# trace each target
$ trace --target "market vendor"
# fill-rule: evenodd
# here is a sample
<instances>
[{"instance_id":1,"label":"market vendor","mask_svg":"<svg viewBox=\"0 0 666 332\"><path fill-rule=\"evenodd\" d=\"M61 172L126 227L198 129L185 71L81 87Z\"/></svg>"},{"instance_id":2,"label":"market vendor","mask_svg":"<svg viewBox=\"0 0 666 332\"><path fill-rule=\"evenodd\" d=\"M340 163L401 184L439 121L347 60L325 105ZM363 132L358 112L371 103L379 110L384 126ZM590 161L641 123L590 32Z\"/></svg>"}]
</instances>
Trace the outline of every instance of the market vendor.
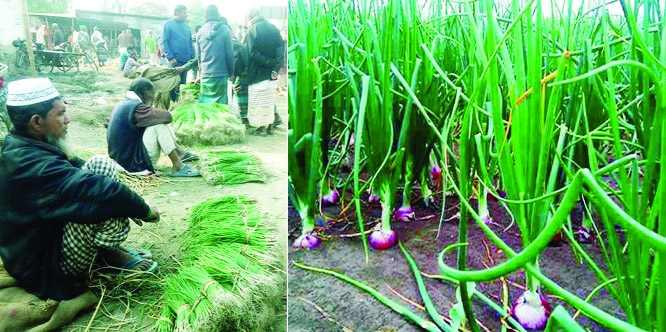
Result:
<instances>
[{"instance_id":1,"label":"market vendor","mask_svg":"<svg viewBox=\"0 0 666 332\"><path fill-rule=\"evenodd\" d=\"M8 273L17 280L22 288L42 299L65 300L75 297L87 291L86 274L97 255L102 263L127 270L153 271L158 267L147 251L125 249L119 245L128 237L130 218L146 221L159 221L159 213L149 207L139 195L120 182L113 161L105 156L94 156L86 162L74 156L67 142L67 128L70 121L66 113L66 106L58 92L47 78L29 78L8 83L7 110L14 128L5 139L0 156L0 245L0 256Z\"/></svg>"},{"instance_id":2,"label":"market vendor","mask_svg":"<svg viewBox=\"0 0 666 332\"><path fill-rule=\"evenodd\" d=\"M140 77L133 80L124 100L120 101L113 110L109 123L107 137L109 155L129 172L149 174L155 172L153 165L157 163L161 152L168 156L172 164L171 177L192 177L201 176L199 171L183 163L199 160L198 156L186 151L177 144L174 132L168 125L172 120L171 114L167 111L158 109L152 106L155 95L155 89L152 82L145 78Z\"/></svg>"}]
</instances>

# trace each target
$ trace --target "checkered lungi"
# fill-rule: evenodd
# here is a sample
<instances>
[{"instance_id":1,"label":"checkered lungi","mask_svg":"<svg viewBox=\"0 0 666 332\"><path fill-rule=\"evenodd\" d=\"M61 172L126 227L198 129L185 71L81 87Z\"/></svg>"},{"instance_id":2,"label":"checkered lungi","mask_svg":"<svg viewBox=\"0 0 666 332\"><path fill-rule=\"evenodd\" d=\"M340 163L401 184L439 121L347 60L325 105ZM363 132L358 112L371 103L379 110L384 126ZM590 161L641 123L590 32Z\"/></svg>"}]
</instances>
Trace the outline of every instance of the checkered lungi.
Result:
<instances>
[{"instance_id":1,"label":"checkered lungi","mask_svg":"<svg viewBox=\"0 0 666 332\"><path fill-rule=\"evenodd\" d=\"M62 260L60 264L62 270L66 275L77 276L82 274L89 268L97 253L97 248L116 249L127 238L130 228L128 218L113 218L97 224L79 224L70 222L65 224L62 245ZM115 181L119 182L118 173L114 165L113 160L106 156L101 155L97 155L90 158L84 165L82 169L110 177Z\"/></svg>"},{"instance_id":2,"label":"checkered lungi","mask_svg":"<svg viewBox=\"0 0 666 332\"><path fill-rule=\"evenodd\" d=\"M239 91L237 91L234 97L235 98L237 103L240 110L241 119L242 118L247 118L248 104L249 97L248 94L248 86L246 85L239 85Z\"/></svg>"}]
</instances>

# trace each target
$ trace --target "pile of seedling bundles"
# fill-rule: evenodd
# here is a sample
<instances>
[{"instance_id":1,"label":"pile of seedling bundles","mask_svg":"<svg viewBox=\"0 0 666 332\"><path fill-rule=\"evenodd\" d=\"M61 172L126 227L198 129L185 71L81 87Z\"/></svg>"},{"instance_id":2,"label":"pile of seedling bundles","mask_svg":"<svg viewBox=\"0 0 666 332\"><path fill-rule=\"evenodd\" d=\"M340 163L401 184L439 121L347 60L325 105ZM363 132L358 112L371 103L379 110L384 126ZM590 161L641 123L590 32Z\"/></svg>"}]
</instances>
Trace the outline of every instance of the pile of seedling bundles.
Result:
<instances>
[{"instance_id":1,"label":"pile of seedling bundles","mask_svg":"<svg viewBox=\"0 0 666 332\"><path fill-rule=\"evenodd\" d=\"M263 182L267 179L265 173L261 167L259 158L249 152L242 150L226 150L222 151L211 151L206 153L203 157L201 163L201 168L202 174L207 183L214 185L228 185L252 182Z\"/></svg>"},{"instance_id":2,"label":"pile of seedling bundles","mask_svg":"<svg viewBox=\"0 0 666 332\"><path fill-rule=\"evenodd\" d=\"M227 196L200 203L191 213L191 224L186 237L185 257L180 261L182 265L178 273L168 276L165 281L165 301L162 316L155 325L158 332L174 331L264 331L274 321L276 309L286 294L286 274L282 268L283 260L272 228L266 226L257 208L246 198L238 196Z\"/></svg>"},{"instance_id":3,"label":"pile of seedling bundles","mask_svg":"<svg viewBox=\"0 0 666 332\"><path fill-rule=\"evenodd\" d=\"M230 144L239 142L245 138L245 127L235 115L229 110L225 104L212 104L190 103L175 108L171 111L173 118L172 126L181 143L187 145L219 145Z\"/></svg>"}]
</instances>

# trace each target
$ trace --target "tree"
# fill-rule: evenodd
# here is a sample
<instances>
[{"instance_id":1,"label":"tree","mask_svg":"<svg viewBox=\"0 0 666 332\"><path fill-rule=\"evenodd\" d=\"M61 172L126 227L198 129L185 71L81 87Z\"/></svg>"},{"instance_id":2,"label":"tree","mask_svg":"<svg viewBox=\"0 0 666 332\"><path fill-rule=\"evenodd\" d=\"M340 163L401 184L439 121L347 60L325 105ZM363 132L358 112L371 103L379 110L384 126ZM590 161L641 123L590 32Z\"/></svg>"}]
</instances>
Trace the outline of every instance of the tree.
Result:
<instances>
[{"instance_id":1,"label":"tree","mask_svg":"<svg viewBox=\"0 0 666 332\"><path fill-rule=\"evenodd\" d=\"M164 17L171 17L170 12L168 6L161 2L147 2L137 7L132 8L129 13L139 15L153 16Z\"/></svg>"},{"instance_id":2,"label":"tree","mask_svg":"<svg viewBox=\"0 0 666 332\"><path fill-rule=\"evenodd\" d=\"M28 11L32 13L67 13L69 4L70 4L71 0L27 0Z\"/></svg>"},{"instance_id":3,"label":"tree","mask_svg":"<svg viewBox=\"0 0 666 332\"><path fill-rule=\"evenodd\" d=\"M192 33L196 33L194 27L197 25L203 25L205 22L205 8L201 0L196 0L191 3L191 5L187 6L188 22L187 22L191 29Z\"/></svg>"},{"instance_id":4,"label":"tree","mask_svg":"<svg viewBox=\"0 0 666 332\"><path fill-rule=\"evenodd\" d=\"M101 11L107 12L118 13L122 14L126 13L127 1L128 0L104 0L104 2Z\"/></svg>"}]
</instances>

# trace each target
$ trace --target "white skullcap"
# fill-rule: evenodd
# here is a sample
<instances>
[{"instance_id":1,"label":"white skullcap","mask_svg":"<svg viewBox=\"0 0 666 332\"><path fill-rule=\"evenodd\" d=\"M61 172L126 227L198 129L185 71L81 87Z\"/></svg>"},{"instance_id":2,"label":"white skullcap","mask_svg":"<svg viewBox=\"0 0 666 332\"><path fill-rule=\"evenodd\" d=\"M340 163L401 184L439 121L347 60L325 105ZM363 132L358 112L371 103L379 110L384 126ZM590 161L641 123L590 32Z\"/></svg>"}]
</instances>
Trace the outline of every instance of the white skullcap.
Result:
<instances>
[{"instance_id":1,"label":"white skullcap","mask_svg":"<svg viewBox=\"0 0 666 332\"><path fill-rule=\"evenodd\" d=\"M29 78L10 82L7 87L7 106L24 106L31 105L50 100L60 96L60 95L48 78Z\"/></svg>"}]
</instances>

